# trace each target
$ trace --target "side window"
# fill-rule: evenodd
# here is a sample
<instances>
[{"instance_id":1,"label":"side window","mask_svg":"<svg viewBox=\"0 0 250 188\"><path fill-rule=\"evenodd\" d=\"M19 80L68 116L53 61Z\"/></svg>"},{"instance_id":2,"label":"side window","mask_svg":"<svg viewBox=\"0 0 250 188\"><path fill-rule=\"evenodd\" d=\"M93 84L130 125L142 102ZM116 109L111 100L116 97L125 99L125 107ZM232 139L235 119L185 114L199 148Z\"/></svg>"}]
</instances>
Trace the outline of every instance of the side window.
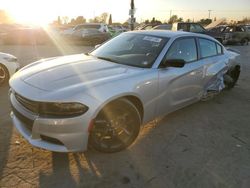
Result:
<instances>
[{"instance_id":1,"label":"side window","mask_svg":"<svg viewBox=\"0 0 250 188\"><path fill-rule=\"evenodd\" d=\"M192 23L190 26L190 32L197 32L196 29Z\"/></svg>"},{"instance_id":2,"label":"side window","mask_svg":"<svg viewBox=\"0 0 250 188\"><path fill-rule=\"evenodd\" d=\"M196 24L191 24L190 27L190 32L204 32L204 30L200 25Z\"/></svg>"},{"instance_id":3,"label":"side window","mask_svg":"<svg viewBox=\"0 0 250 188\"><path fill-rule=\"evenodd\" d=\"M185 39L180 39L175 41L172 45L167 53L166 58L167 59L182 59L186 61L187 62L189 62L197 60L197 50L195 40L194 38L183 38Z\"/></svg>"},{"instance_id":4,"label":"side window","mask_svg":"<svg viewBox=\"0 0 250 188\"><path fill-rule=\"evenodd\" d=\"M211 56L213 56L217 55L217 50L215 42L205 39L201 39L200 37L199 42L199 43L201 51L201 57L204 58Z\"/></svg>"},{"instance_id":5,"label":"side window","mask_svg":"<svg viewBox=\"0 0 250 188\"><path fill-rule=\"evenodd\" d=\"M223 54L222 48L221 45L217 44L216 43L217 49L217 54Z\"/></svg>"},{"instance_id":6,"label":"side window","mask_svg":"<svg viewBox=\"0 0 250 188\"><path fill-rule=\"evenodd\" d=\"M188 31L188 24L186 24L178 23L178 30L187 31Z\"/></svg>"}]
</instances>

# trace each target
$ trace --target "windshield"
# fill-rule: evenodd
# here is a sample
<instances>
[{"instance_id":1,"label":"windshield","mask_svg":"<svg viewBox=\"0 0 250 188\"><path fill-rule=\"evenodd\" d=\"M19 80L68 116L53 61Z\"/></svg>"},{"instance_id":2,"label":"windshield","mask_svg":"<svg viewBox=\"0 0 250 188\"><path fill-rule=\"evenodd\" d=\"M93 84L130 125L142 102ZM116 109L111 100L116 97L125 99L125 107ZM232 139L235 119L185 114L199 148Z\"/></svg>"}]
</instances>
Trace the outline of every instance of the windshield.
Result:
<instances>
[{"instance_id":1,"label":"windshield","mask_svg":"<svg viewBox=\"0 0 250 188\"><path fill-rule=\"evenodd\" d=\"M146 68L150 68L153 64L165 45L169 39L169 38L135 33L123 33L93 51L90 55L94 56L98 58L108 60L112 62L127 65L138 67Z\"/></svg>"}]
</instances>

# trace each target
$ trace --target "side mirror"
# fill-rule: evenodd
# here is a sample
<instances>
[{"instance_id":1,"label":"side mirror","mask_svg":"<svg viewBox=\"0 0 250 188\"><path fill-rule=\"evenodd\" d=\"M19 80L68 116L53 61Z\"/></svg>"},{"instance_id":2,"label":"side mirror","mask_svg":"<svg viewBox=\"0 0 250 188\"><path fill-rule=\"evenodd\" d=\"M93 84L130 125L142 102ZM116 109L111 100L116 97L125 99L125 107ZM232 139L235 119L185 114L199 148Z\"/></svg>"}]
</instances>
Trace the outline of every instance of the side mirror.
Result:
<instances>
[{"instance_id":1,"label":"side mirror","mask_svg":"<svg viewBox=\"0 0 250 188\"><path fill-rule=\"evenodd\" d=\"M101 44L97 44L97 46L96 44L94 48L96 49L101 46Z\"/></svg>"},{"instance_id":2,"label":"side mirror","mask_svg":"<svg viewBox=\"0 0 250 188\"><path fill-rule=\"evenodd\" d=\"M173 67L180 68L184 67L185 63L186 64L185 60L181 59L168 59L164 61L161 66L162 68L169 67Z\"/></svg>"}]
</instances>

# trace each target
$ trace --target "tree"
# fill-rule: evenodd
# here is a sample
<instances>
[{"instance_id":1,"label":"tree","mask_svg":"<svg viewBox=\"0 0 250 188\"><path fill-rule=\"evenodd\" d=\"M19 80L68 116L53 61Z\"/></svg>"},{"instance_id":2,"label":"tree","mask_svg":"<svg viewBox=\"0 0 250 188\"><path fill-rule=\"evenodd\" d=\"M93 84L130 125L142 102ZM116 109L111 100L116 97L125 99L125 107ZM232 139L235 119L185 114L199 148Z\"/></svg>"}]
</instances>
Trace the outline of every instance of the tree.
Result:
<instances>
[{"instance_id":1,"label":"tree","mask_svg":"<svg viewBox=\"0 0 250 188\"><path fill-rule=\"evenodd\" d=\"M157 25L162 24L162 22L158 20L155 19L155 17L153 17L150 23L153 25Z\"/></svg>"},{"instance_id":2,"label":"tree","mask_svg":"<svg viewBox=\"0 0 250 188\"><path fill-rule=\"evenodd\" d=\"M183 18L181 17L177 19L177 22L183 22Z\"/></svg>"},{"instance_id":3,"label":"tree","mask_svg":"<svg viewBox=\"0 0 250 188\"><path fill-rule=\"evenodd\" d=\"M246 18L241 19L243 20L238 21L239 24L249 24L250 22L250 18L244 17Z\"/></svg>"},{"instance_id":4,"label":"tree","mask_svg":"<svg viewBox=\"0 0 250 188\"><path fill-rule=\"evenodd\" d=\"M109 14L105 12L103 13L99 16L94 17L93 19L89 19L89 22L100 23L106 23L107 19Z\"/></svg>"},{"instance_id":5,"label":"tree","mask_svg":"<svg viewBox=\"0 0 250 188\"><path fill-rule=\"evenodd\" d=\"M202 19L197 23L199 23L204 26L209 25L211 22L212 24L212 19Z\"/></svg>"},{"instance_id":6,"label":"tree","mask_svg":"<svg viewBox=\"0 0 250 188\"><path fill-rule=\"evenodd\" d=\"M109 20L108 24L111 25L112 25L112 15L110 13Z\"/></svg>"},{"instance_id":7,"label":"tree","mask_svg":"<svg viewBox=\"0 0 250 188\"><path fill-rule=\"evenodd\" d=\"M75 24L79 24L86 23L86 19L82 16L78 16L75 20Z\"/></svg>"},{"instance_id":8,"label":"tree","mask_svg":"<svg viewBox=\"0 0 250 188\"><path fill-rule=\"evenodd\" d=\"M57 20L57 24L59 25L63 24L62 23L60 16L58 16Z\"/></svg>"},{"instance_id":9,"label":"tree","mask_svg":"<svg viewBox=\"0 0 250 188\"><path fill-rule=\"evenodd\" d=\"M100 20L99 21L103 23L106 23L107 19L109 14L105 12L100 15Z\"/></svg>"},{"instance_id":10,"label":"tree","mask_svg":"<svg viewBox=\"0 0 250 188\"><path fill-rule=\"evenodd\" d=\"M74 19L73 17L70 22L68 24L72 25L76 25L86 23L86 19L82 16L78 16L78 17Z\"/></svg>"},{"instance_id":11,"label":"tree","mask_svg":"<svg viewBox=\"0 0 250 188\"><path fill-rule=\"evenodd\" d=\"M177 15L172 15L174 16L171 16L168 23L171 24L172 24L177 21L178 17Z\"/></svg>"},{"instance_id":12,"label":"tree","mask_svg":"<svg viewBox=\"0 0 250 188\"><path fill-rule=\"evenodd\" d=\"M64 24L68 24L69 18L68 16L64 16L60 19L62 19L62 23Z\"/></svg>"}]
</instances>

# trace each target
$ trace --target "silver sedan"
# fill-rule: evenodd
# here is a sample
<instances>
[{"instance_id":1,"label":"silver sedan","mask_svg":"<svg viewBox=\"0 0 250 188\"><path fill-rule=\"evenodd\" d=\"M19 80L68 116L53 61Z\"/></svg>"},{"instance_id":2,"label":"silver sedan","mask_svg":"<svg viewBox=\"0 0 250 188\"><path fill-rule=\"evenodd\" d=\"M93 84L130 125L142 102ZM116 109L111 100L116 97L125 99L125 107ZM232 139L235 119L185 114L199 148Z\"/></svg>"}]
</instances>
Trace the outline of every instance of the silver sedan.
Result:
<instances>
[{"instance_id":1,"label":"silver sedan","mask_svg":"<svg viewBox=\"0 0 250 188\"><path fill-rule=\"evenodd\" d=\"M217 40L205 35L182 32L158 31L138 31L123 33L95 49L91 53L52 58L38 61L25 67L16 73L10 81L10 97L12 108L11 117L15 126L25 139L34 146L53 151L66 152L85 151L89 144L98 151L107 152L116 152L126 148L134 142L142 126L157 117L162 116L200 100L205 100L225 89L231 89L236 83L240 73L240 65L238 61L239 54L231 50L226 50Z\"/></svg>"}]
</instances>

